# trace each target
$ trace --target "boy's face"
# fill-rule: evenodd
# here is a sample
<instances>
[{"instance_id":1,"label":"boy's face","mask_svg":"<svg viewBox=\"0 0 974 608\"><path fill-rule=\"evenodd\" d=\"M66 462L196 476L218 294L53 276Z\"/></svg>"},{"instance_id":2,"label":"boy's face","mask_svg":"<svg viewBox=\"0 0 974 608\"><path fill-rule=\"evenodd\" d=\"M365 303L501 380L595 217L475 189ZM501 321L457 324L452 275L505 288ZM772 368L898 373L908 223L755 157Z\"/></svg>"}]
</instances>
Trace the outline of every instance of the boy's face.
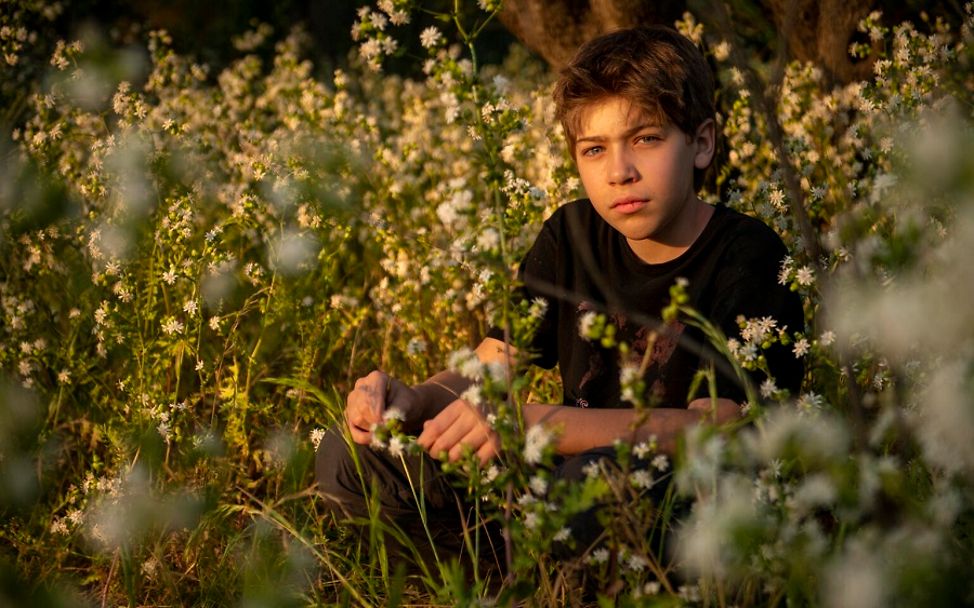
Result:
<instances>
[{"instance_id":1,"label":"boy's face","mask_svg":"<svg viewBox=\"0 0 974 608\"><path fill-rule=\"evenodd\" d=\"M697 198L694 187L694 168L707 168L713 155L714 131L713 121L706 121L692 137L670 123L662 125L647 117L623 98L611 97L593 103L582 111L574 153L581 180L594 207L603 219L626 237L634 252L647 262L659 262L661 253L688 245L699 234L701 211L706 206Z\"/></svg>"}]
</instances>

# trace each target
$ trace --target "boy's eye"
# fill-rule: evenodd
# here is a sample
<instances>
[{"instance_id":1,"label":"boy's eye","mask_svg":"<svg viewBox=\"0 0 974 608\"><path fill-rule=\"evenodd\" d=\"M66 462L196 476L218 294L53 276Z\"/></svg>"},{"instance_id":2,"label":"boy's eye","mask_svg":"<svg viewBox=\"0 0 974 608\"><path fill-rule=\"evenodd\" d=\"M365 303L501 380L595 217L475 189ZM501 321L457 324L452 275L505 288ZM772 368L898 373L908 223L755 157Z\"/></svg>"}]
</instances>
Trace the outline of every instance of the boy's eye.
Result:
<instances>
[{"instance_id":1,"label":"boy's eye","mask_svg":"<svg viewBox=\"0 0 974 608\"><path fill-rule=\"evenodd\" d=\"M581 154L583 156L594 156L601 152L603 148L600 146L591 146L582 149Z\"/></svg>"},{"instance_id":2,"label":"boy's eye","mask_svg":"<svg viewBox=\"0 0 974 608\"><path fill-rule=\"evenodd\" d=\"M662 140L662 138L656 135L648 134L644 134L637 137L637 143L654 143Z\"/></svg>"}]
</instances>

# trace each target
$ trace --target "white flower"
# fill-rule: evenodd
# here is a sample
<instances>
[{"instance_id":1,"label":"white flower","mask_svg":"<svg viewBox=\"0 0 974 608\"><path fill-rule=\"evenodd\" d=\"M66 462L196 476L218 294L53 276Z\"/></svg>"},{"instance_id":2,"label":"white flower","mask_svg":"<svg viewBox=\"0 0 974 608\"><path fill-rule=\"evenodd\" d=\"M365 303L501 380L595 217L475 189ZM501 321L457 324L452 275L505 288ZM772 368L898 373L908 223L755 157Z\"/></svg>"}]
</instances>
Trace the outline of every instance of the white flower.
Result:
<instances>
[{"instance_id":1,"label":"white flower","mask_svg":"<svg viewBox=\"0 0 974 608\"><path fill-rule=\"evenodd\" d=\"M67 518L75 525L80 525L83 520L83 512L79 509L73 509L67 513Z\"/></svg>"},{"instance_id":2,"label":"white flower","mask_svg":"<svg viewBox=\"0 0 974 608\"><path fill-rule=\"evenodd\" d=\"M532 492L536 495L541 496L546 493L548 486L547 480L537 474L529 480L529 485Z\"/></svg>"},{"instance_id":3,"label":"white flower","mask_svg":"<svg viewBox=\"0 0 974 608\"><path fill-rule=\"evenodd\" d=\"M769 201L776 209L783 210L784 206L785 196L783 192L778 189L773 189L769 195Z\"/></svg>"},{"instance_id":4,"label":"white flower","mask_svg":"<svg viewBox=\"0 0 974 608\"><path fill-rule=\"evenodd\" d=\"M478 380L483 377L484 367L477 355L470 348L462 348L450 354L448 362L449 369L457 372L466 378L473 380Z\"/></svg>"},{"instance_id":5,"label":"white flower","mask_svg":"<svg viewBox=\"0 0 974 608\"><path fill-rule=\"evenodd\" d=\"M810 286L814 281L814 272L809 266L803 266L796 271L796 279L799 285L804 286Z\"/></svg>"},{"instance_id":6,"label":"white flower","mask_svg":"<svg viewBox=\"0 0 974 608\"><path fill-rule=\"evenodd\" d=\"M778 389L774 380L768 377L762 384L760 388L760 393L762 397L766 399L771 398Z\"/></svg>"},{"instance_id":7,"label":"white flower","mask_svg":"<svg viewBox=\"0 0 974 608\"><path fill-rule=\"evenodd\" d=\"M551 435L543 425L539 424L530 427L527 431L525 442L524 455L525 461L529 464L537 464L541 462L544 450L551 441Z\"/></svg>"},{"instance_id":8,"label":"white flower","mask_svg":"<svg viewBox=\"0 0 974 608\"><path fill-rule=\"evenodd\" d=\"M714 58L718 61L725 61L729 57L731 49L730 44L726 40L722 40L722 41L714 46L713 49Z\"/></svg>"},{"instance_id":9,"label":"white flower","mask_svg":"<svg viewBox=\"0 0 974 608\"><path fill-rule=\"evenodd\" d=\"M183 311L191 316L195 315L198 309L198 305L195 299L190 299L185 302L183 306Z\"/></svg>"},{"instance_id":10,"label":"white flower","mask_svg":"<svg viewBox=\"0 0 974 608\"><path fill-rule=\"evenodd\" d=\"M813 392L801 394L796 403L796 408L802 413L811 413L821 409L823 402L823 398L819 395Z\"/></svg>"},{"instance_id":11,"label":"white flower","mask_svg":"<svg viewBox=\"0 0 974 608\"><path fill-rule=\"evenodd\" d=\"M405 416L401 409L393 407L385 410L382 417L385 422L393 421L393 420L401 422L405 420Z\"/></svg>"},{"instance_id":12,"label":"white flower","mask_svg":"<svg viewBox=\"0 0 974 608\"><path fill-rule=\"evenodd\" d=\"M99 307L95 310L94 314L95 322L100 325L105 324L108 313L108 303L103 301Z\"/></svg>"},{"instance_id":13,"label":"white flower","mask_svg":"<svg viewBox=\"0 0 974 608\"><path fill-rule=\"evenodd\" d=\"M170 317L163 323L162 328L163 332L168 335L177 334L182 332L185 326L179 321L173 317Z\"/></svg>"},{"instance_id":14,"label":"white flower","mask_svg":"<svg viewBox=\"0 0 974 608\"><path fill-rule=\"evenodd\" d=\"M214 316L209 319L208 325L211 330L216 331L220 329L220 316Z\"/></svg>"},{"instance_id":15,"label":"white flower","mask_svg":"<svg viewBox=\"0 0 974 608\"><path fill-rule=\"evenodd\" d=\"M377 425L373 424L370 429L371 434L370 447L376 450L386 449L386 444L382 440L376 433Z\"/></svg>"},{"instance_id":16,"label":"white flower","mask_svg":"<svg viewBox=\"0 0 974 608\"><path fill-rule=\"evenodd\" d=\"M553 537L554 542L563 542L569 539L571 535L571 529L568 527L562 527Z\"/></svg>"},{"instance_id":17,"label":"white flower","mask_svg":"<svg viewBox=\"0 0 974 608\"><path fill-rule=\"evenodd\" d=\"M548 306L548 301L542 297L537 297L532 300L529 310L529 315L535 319L541 319L547 310Z\"/></svg>"},{"instance_id":18,"label":"white flower","mask_svg":"<svg viewBox=\"0 0 974 608\"><path fill-rule=\"evenodd\" d=\"M359 47L359 51L362 57L368 61L377 58L381 53L381 42L377 39L371 38L363 42Z\"/></svg>"},{"instance_id":19,"label":"white flower","mask_svg":"<svg viewBox=\"0 0 974 608\"><path fill-rule=\"evenodd\" d=\"M500 240L500 234L493 228L488 227L477 236L477 246L483 251L490 251L494 250L499 246Z\"/></svg>"},{"instance_id":20,"label":"white flower","mask_svg":"<svg viewBox=\"0 0 974 608\"><path fill-rule=\"evenodd\" d=\"M802 338L796 341L793 347L793 352L795 357L799 358L805 355L809 352L810 346L809 342L806 338Z\"/></svg>"},{"instance_id":21,"label":"white flower","mask_svg":"<svg viewBox=\"0 0 974 608\"><path fill-rule=\"evenodd\" d=\"M423 47L429 49L438 46L442 38L440 31L436 27L430 26L423 30L420 36L420 40Z\"/></svg>"},{"instance_id":22,"label":"white flower","mask_svg":"<svg viewBox=\"0 0 974 608\"><path fill-rule=\"evenodd\" d=\"M399 458L404 452L405 444L399 436L393 436L390 440L388 446L388 450L391 456L395 458Z\"/></svg>"},{"instance_id":23,"label":"white flower","mask_svg":"<svg viewBox=\"0 0 974 608\"><path fill-rule=\"evenodd\" d=\"M579 333L580 337L588 339L594 339L593 332L596 319L596 313L591 311L583 313L579 319Z\"/></svg>"},{"instance_id":24,"label":"white flower","mask_svg":"<svg viewBox=\"0 0 974 608\"><path fill-rule=\"evenodd\" d=\"M51 534L68 535L70 531L63 518L58 518L53 521L50 530Z\"/></svg>"},{"instance_id":25,"label":"white flower","mask_svg":"<svg viewBox=\"0 0 974 608\"><path fill-rule=\"evenodd\" d=\"M826 347L834 343L835 335L833 331L829 330L822 333L819 338L819 342L821 346Z\"/></svg>"},{"instance_id":26,"label":"white flower","mask_svg":"<svg viewBox=\"0 0 974 608\"><path fill-rule=\"evenodd\" d=\"M325 430L321 428L314 428L310 433L310 440L312 444L315 451L317 451L319 447L320 443L323 438L325 434Z\"/></svg>"},{"instance_id":27,"label":"white flower","mask_svg":"<svg viewBox=\"0 0 974 608\"><path fill-rule=\"evenodd\" d=\"M648 489L652 487L654 482L653 477L651 472L645 469L639 469L631 473L630 479L633 486L643 489Z\"/></svg>"},{"instance_id":28,"label":"white flower","mask_svg":"<svg viewBox=\"0 0 974 608\"><path fill-rule=\"evenodd\" d=\"M747 342L759 344L765 341L771 331L777 326L777 322L771 317L747 319L745 326L741 331L741 335Z\"/></svg>"},{"instance_id":29,"label":"white flower","mask_svg":"<svg viewBox=\"0 0 974 608\"><path fill-rule=\"evenodd\" d=\"M589 555L588 561L593 564L599 564L607 562L609 557L609 550L603 547L595 550Z\"/></svg>"},{"instance_id":30,"label":"white flower","mask_svg":"<svg viewBox=\"0 0 974 608\"><path fill-rule=\"evenodd\" d=\"M634 446L633 451L634 455L641 460L645 460L653 451L650 445L646 442L640 442Z\"/></svg>"},{"instance_id":31,"label":"white flower","mask_svg":"<svg viewBox=\"0 0 974 608\"><path fill-rule=\"evenodd\" d=\"M656 595L660 592L661 584L657 581L650 581L645 584L643 588L643 592L645 595L652 596Z\"/></svg>"},{"instance_id":32,"label":"white flower","mask_svg":"<svg viewBox=\"0 0 974 608\"><path fill-rule=\"evenodd\" d=\"M413 355L417 355L426 351L427 347L426 341L421 338L413 337L407 344L406 350L408 354Z\"/></svg>"},{"instance_id":33,"label":"white flower","mask_svg":"<svg viewBox=\"0 0 974 608\"><path fill-rule=\"evenodd\" d=\"M530 512L525 515L524 522L525 527L531 530L535 529L539 523L539 519L538 514L534 512Z\"/></svg>"},{"instance_id":34,"label":"white flower","mask_svg":"<svg viewBox=\"0 0 974 608\"><path fill-rule=\"evenodd\" d=\"M588 478L594 478L600 474L600 467L598 461L592 461L583 466L582 471L586 476Z\"/></svg>"},{"instance_id":35,"label":"white flower","mask_svg":"<svg viewBox=\"0 0 974 608\"><path fill-rule=\"evenodd\" d=\"M627 569L637 572L644 570L648 565L648 561L644 557L640 555L633 554L628 557L626 563Z\"/></svg>"},{"instance_id":36,"label":"white flower","mask_svg":"<svg viewBox=\"0 0 974 608\"><path fill-rule=\"evenodd\" d=\"M659 454L654 458L651 465L661 472L665 472L669 467L669 462L667 456L663 454Z\"/></svg>"}]
</instances>

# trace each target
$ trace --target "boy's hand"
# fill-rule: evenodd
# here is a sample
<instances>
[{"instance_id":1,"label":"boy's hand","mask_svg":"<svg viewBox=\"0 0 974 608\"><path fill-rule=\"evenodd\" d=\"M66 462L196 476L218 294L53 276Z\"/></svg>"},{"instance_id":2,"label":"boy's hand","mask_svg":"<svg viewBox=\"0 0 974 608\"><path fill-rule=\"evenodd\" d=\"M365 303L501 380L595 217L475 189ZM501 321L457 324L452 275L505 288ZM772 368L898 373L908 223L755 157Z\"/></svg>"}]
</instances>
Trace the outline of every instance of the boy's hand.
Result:
<instances>
[{"instance_id":1,"label":"boy's hand","mask_svg":"<svg viewBox=\"0 0 974 608\"><path fill-rule=\"evenodd\" d=\"M451 462L455 462L462 456L464 448L468 447L480 460L483 465L498 454L500 446L499 441L481 412L465 400L456 400L451 403L437 415L425 423L423 430L416 442L433 457L439 457L444 451Z\"/></svg>"},{"instance_id":2,"label":"boy's hand","mask_svg":"<svg viewBox=\"0 0 974 608\"><path fill-rule=\"evenodd\" d=\"M347 395L345 416L354 443L366 445L372 441L372 426L383 422L383 416L388 409L397 408L404 414L405 424L417 424L418 397L413 389L379 370L375 370L366 376L358 379L353 390Z\"/></svg>"}]
</instances>

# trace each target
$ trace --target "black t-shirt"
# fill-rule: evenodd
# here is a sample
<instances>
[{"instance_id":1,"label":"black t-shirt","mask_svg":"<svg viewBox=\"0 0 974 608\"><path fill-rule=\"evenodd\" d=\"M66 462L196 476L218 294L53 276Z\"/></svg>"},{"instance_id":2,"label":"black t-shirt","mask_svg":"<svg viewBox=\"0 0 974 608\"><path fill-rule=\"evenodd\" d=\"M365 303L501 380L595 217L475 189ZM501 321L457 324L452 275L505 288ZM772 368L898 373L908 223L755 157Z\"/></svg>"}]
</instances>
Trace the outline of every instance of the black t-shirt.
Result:
<instances>
[{"instance_id":1,"label":"black t-shirt","mask_svg":"<svg viewBox=\"0 0 974 608\"><path fill-rule=\"evenodd\" d=\"M533 362L548 369L559 363L564 389L563 404L587 407L627 407L632 405L620 398L619 353L579 336L579 320L586 311L604 312L617 330L617 338L632 346L628 356L635 366L642 361L653 330L656 334L644 381L661 406L685 407L691 398L707 396L706 381L694 396L688 394L696 371L716 361L718 396L742 401L745 393L726 362L716 355L699 331L680 322L664 325L660 319L662 309L670 302L669 290L679 277L688 279L689 304L722 329L728 338L739 336L738 317L771 317L791 332L804 330L803 312L799 296L777 282L778 269L787 252L780 238L761 221L718 205L703 232L683 255L662 264L646 264L632 250L624 236L605 222L586 198L562 206L546 221L519 269L523 298L545 297L549 304L530 349L535 355ZM765 353L778 387L798 391L803 366L786 347L775 345ZM493 327L488 336L503 340L503 331ZM753 376L760 383L764 374Z\"/></svg>"}]
</instances>

